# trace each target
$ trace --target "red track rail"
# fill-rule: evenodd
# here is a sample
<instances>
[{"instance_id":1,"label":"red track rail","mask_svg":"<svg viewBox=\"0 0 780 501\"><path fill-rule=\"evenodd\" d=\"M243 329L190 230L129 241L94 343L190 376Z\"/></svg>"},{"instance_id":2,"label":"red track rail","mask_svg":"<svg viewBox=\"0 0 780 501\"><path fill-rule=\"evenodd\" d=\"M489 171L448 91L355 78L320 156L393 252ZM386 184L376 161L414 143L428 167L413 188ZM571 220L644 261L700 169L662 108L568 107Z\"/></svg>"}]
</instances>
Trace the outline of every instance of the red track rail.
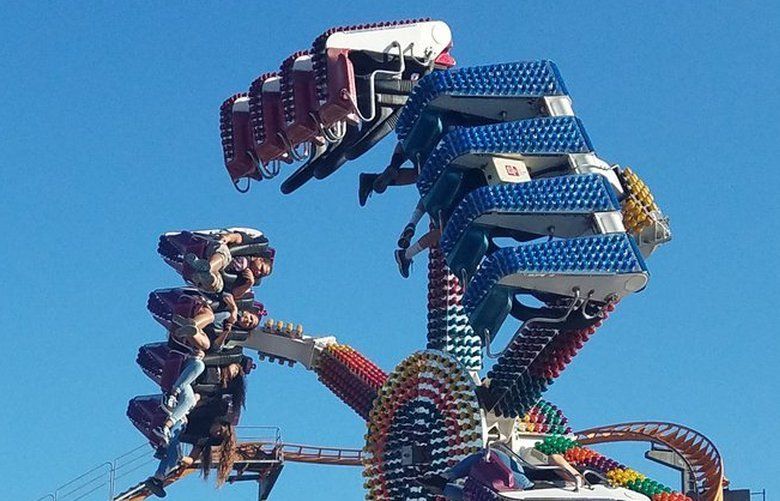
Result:
<instances>
[{"instance_id":1,"label":"red track rail","mask_svg":"<svg viewBox=\"0 0 780 501\"><path fill-rule=\"evenodd\" d=\"M303 463L348 466L362 466L363 452L359 449L351 449L324 447L294 444L283 444L282 450L282 454L285 461L289 461Z\"/></svg>"}]
</instances>

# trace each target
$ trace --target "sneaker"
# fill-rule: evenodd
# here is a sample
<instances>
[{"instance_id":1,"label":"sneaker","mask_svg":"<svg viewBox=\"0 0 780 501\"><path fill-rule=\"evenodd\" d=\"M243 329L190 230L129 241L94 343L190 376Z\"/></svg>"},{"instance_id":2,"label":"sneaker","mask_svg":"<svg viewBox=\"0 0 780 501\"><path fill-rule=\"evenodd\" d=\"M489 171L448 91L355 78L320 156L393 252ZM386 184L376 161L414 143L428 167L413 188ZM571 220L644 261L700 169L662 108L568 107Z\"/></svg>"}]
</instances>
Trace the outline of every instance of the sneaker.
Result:
<instances>
[{"instance_id":1,"label":"sneaker","mask_svg":"<svg viewBox=\"0 0 780 501\"><path fill-rule=\"evenodd\" d=\"M194 319L185 317L179 314L174 314L172 318L172 322L179 327L184 326L195 326L196 324Z\"/></svg>"},{"instance_id":2,"label":"sneaker","mask_svg":"<svg viewBox=\"0 0 780 501\"><path fill-rule=\"evenodd\" d=\"M193 336L198 333L198 329L196 325L183 325L175 330L175 336L181 339L185 339Z\"/></svg>"},{"instance_id":3,"label":"sneaker","mask_svg":"<svg viewBox=\"0 0 780 501\"><path fill-rule=\"evenodd\" d=\"M186 263L190 265L194 270L206 272L210 272L208 261L203 259L198 258L195 254L191 253L187 253L184 258Z\"/></svg>"},{"instance_id":4,"label":"sneaker","mask_svg":"<svg viewBox=\"0 0 780 501\"><path fill-rule=\"evenodd\" d=\"M373 190L373 184L378 175L374 174L361 173L359 177L359 203L361 207L366 205L368 199Z\"/></svg>"},{"instance_id":5,"label":"sneaker","mask_svg":"<svg viewBox=\"0 0 780 501\"><path fill-rule=\"evenodd\" d=\"M163 481L155 477L149 477L144 483L145 487L153 494L157 497L162 498L166 497L166 493L164 489Z\"/></svg>"},{"instance_id":6,"label":"sneaker","mask_svg":"<svg viewBox=\"0 0 780 501\"><path fill-rule=\"evenodd\" d=\"M178 402L176 395L171 393L163 396L161 404L161 408L169 415L172 413Z\"/></svg>"},{"instance_id":7,"label":"sneaker","mask_svg":"<svg viewBox=\"0 0 780 501\"><path fill-rule=\"evenodd\" d=\"M407 249L411 244L411 240L415 233L415 226L409 222L404 229L397 243L399 248L403 249Z\"/></svg>"},{"instance_id":8,"label":"sneaker","mask_svg":"<svg viewBox=\"0 0 780 501\"><path fill-rule=\"evenodd\" d=\"M215 273L204 271L196 271L189 276L189 281L199 289L205 292L212 293L221 293L224 287L224 282L221 273Z\"/></svg>"},{"instance_id":9,"label":"sneaker","mask_svg":"<svg viewBox=\"0 0 780 501\"><path fill-rule=\"evenodd\" d=\"M409 278L410 274L410 267L412 263L412 260L406 257L404 249L399 249L395 251L395 259L398 265L399 271L403 278Z\"/></svg>"},{"instance_id":10,"label":"sneaker","mask_svg":"<svg viewBox=\"0 0 780 501\"><path fill-rule=\"evenodd\" d=\"M420 485L424 490L432 494L437 495L442 495L443 491L446 486L448 482L442 475L427 475L415 481Z\"/></svg>"},{"instance_id":11,"label":"sneaker","mask_svg":"<svg viewBox=\"0 0 780 501\"><path fill-rule=\"evenodd\" d=\"M159 447L166 447L170 444L171 434L170 429L164 426L160 426L152 430L152 434L157 440Z\"/></svg>"}]
</instances>

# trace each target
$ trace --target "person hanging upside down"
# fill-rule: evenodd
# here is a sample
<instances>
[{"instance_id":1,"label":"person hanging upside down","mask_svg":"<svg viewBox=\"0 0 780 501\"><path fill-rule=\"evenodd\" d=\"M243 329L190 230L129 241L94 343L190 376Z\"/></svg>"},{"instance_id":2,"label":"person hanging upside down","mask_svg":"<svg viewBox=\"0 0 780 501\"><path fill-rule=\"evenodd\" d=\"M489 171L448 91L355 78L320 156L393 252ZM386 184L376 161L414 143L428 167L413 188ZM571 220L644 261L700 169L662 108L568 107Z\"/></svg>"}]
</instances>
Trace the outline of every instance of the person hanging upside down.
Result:
<instances>
[{"instance_id":1,"label":"person hanging upside down","mask_svg":"<svg viewBox=\"0 0 780 501\"><path fill-rule=\"evenodd\" d=\"M192 319L184 319L178 315L173 319L182 325L173 331L170 336L173 349L180 352L189 348L189 353L182 366L181 372L168 394L163 397L162 407L170 415L161 428L156 429L154 433L164 445L170 438L171 431L175 424L185 418L190 411L198 402L192 386L195 381L205 370L203 359L206 353L219 353L235 326L247 330L255 329L261 320L257 314L247 311L239 312L235 303L229 294L225 294L224 298L229 306L228 310L215 313L207 303L202 304ZM237 364L232 364L225 369L232 379L243 375L243 369ZM223 383L228 380L220 378Z\"/></svg>"},{"instance_id":2,"label":"person hanging upside down","mask_svg":"<svg viewBox=\"0 0 780 501\"><path fill-rule=\"evenodd\" d=\"M200 301L200 305L197 302L191 318L185 318L180 315L174 315L173 323L179 327L174 330L174 339L186 339L191 336L202 334L209 338L211 346L206 349L215 352L221 350L225 342L235 327L249 331L257 327L260 321L260 314L253 311L239 309L234 296L229 293L224 293L219 297L220 302L213 307L206 301Z\"/></svg>"},{"instance_id":3,"label":"person hanging upside down","mask_svg":"<svg viewBox=\"0 0 780 501\"><path fill-rule=\"evenodd\" d=\"M419 173L418 167L400 168L407 159L402 148L402 143L397 143L389 165L381 174L360 173L359 199L360 205L364 206L371 192L382 193L390 186L401 186L415 184ZM411 264L414 256L438 243L441 233L438 229L430 231L421 237L415 244L411 246L411 240L415 234L417 226L426 212L421 199L415 207L409 221L402 231L397 243L399 249L395 251L395 258L402 276L408 278Z\"/></svg>"},{"instance_id":4,"label":"person hanging upside down","mask_svg":"<svg viewBox=\"0 0 780 501\"><path fill-rule=\"evenodd\" d=\"M359 203L361 207L366 205L368 199L372 192L380 194L384 192L388 186L402 186L414 184L417 181L418 171L417 167L401 168L401 166L406 160L401 143L398 143L395 148L390 163L381 174L361 173L359 177Z\"/></svg>"},{"instance_id":5,"label":"person hanging upside down","mask_svg":"<svg viewBox=\"0 0 780 501\"><path fill-rule=\"evenodd\" d=\"M166 445L171 438L171 429L181 418L185 417L197 401L191 386L194 381L206 369L203 359L207 350L211 347L211 342L206 334L198 325L196 319L185 319L191 322L172 330L169 335L169 345L173 351L187 355L182 364L180 373L169 394L165 396L162 405L163 409L167 409L172 415L175 409L177 418L173 420L169 419L165 421L164 425L152 431L162 445Z\"/></svg>"},{"instance_id":6,"label":"person hanging upside down","mask_svg":"<svg viewBox=\"0 0 780 501\"><path fill-rule=\"evenodd\" d=\"M268 249L262 256L233 256L230 249L235 246L243 244L248 237L239 232L232 232L220 236L207 250L208 258L202 259L191 253L185 256L185 261L195 270L189 278L198 288L207 292L222 292L225 287L225 274L237 275L236 279L230 287L230 294L239 299L263 278L271 274L273 269L274 253L272 249Z\"/></svg>"},{"instance_id":7,"label":"person hanging upside down","mask_svg":"<svg viewBox=\"0 0 780 501\"><path fill-rule=\"evenodd\" d=\"M520 464L507 453L496 447L488 447L463 459L453 467L441 474L429 475L417 481L430 493L443 496L452 501L459 501L464 499L464 488L454 481L468 477L495 491L515 491L528 489L533 487L533 483L529 480ZM489 464L497 461L510 476L501 474Z\"/></svg>"},{"instance_id":8,"label":"person hanging upside down","mask_svg":"<svg viewBox=\"0 0 780 501\"><path fill-rule=\"evenodd\" d=\"M235 411L238 412L245 404L246 387L245 372L242 366L236 362L223 367L212 367L207 370L202 359L197 362L197 369L189 369L185 367L176 382L163 407L169 414L162 426L153 432L157 436L162 447L166 447L172 439L175 428L186 420L191 411L205 398L209 403L215 399L222 399L222 395L230 395ZM193 385L204 371L209 380L219 381L220 386L216 393L209 395L196 394ZM195 370L201 370L198 375L193 377Z\"/></svg>"},{"instance_id":9,"label":"person hanging upside down","mask_svg":"<svg viewBox=\"0 0 780 501\"><path fill-rule=\"evenodd\" d=\"M189 468L200 458L201 473L204 479L208 478L212 464L212 447L217 447L219 452L219 463L217 467L217 486L223 485L229 476L236 458L237 441L234 427L226 415L226 408L221 401L216 401L193 412L187 424L179 424L174 430L154 475L145 481L145 486L156 496L161 498L167 496L164 489L165 479L179 468ZM194 445L187 456L183 455L182 443L188 441Z\"/></svg>"}]
</instances>

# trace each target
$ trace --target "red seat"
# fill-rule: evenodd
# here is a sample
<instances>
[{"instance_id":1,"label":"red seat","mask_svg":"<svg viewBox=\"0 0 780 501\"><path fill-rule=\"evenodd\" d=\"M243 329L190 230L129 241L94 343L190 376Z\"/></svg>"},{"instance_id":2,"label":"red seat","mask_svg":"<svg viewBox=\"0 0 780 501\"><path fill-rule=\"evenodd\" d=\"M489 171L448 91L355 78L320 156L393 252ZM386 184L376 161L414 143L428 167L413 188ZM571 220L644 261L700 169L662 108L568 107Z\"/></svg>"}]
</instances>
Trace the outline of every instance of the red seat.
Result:
<instances>
[{"instance_id":1,"label":"red seat","mask_svg":"<svg viewBox=\"0 0 780 501\"><path fill-rule=\"evenodd\" d=\"M186 355L180 353L175 351L170 351L167 359L163 368L160 384L163 391L167 393L170 392L174 384L180 375Z\"/></svg>"},{"instance_id":2,"label":"red seat","mask_svg":"<svg viewBox=\"0 0 780 501\"><path fill-rule=\"evenodd\" d=\"M249 106L249 99L247 94L243 93L234 95L223 103L220 110L220 128L225 166L234 184L241 178L248 177L258 180L262 179L250 152L252 147L252 133L250 125Z\"/></svg>"},{"instance_id":3,"label":"red seat","mask_svg":"<svg viewBox=\"0 0 780 501\"><path fill-rule=\"evenodd\" d=\"M284 111L284 132L292 147L311 141L324 145L324 141L320 134L320 127L315 117L319 107L315 77L313 69L312 58L308 51L299 51L288 57L281 65L281 92Z\"/></svg>"},{"instance_id":4,"label":"red seat","mask_svg":"<svg viewBox=\"0 0 780 501\"><path fill-rule=\"evenodd\" d=\"M253 143L253 151L258 161L266 165L272 161L279 159L286 160L285 155L288 151L286 144L282 137L284 124L282 99L280 85L280 77L275 73L267 73L256 79L251 85L249 95L249 110Z\"/></svg>"},{"instance_id":5,"label":"red seat","mask_svg":"<svg viewBox=\"0 0 780 501\"><path fill-rule=\"evenodd\" d=\"M327 74L324 82L320 83L319 96L322 101L319 111L319 115L324 127L329 127L343 120L349 120L353 122L358 122L358 118L353 101L357 99L357 92L354 67L349 57L349 49L327 49L324 55L324 63L327 68Z\"/></svg>"}]
</instances>

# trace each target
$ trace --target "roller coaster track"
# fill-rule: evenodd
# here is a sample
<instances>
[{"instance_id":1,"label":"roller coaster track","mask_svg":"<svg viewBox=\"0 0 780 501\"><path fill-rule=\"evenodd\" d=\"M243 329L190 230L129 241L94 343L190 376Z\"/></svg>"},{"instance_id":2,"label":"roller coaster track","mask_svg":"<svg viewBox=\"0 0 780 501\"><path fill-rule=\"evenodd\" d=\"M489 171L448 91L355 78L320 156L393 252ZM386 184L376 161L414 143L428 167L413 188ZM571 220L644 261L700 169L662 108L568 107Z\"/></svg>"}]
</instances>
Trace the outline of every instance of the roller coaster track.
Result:
<instances>
[{"instance_id":1,"label":"roller coaster track","mask_svg":"<svg viewBox=\"0 0 780 501\"><path fill-rule=\"evenodd\" d=\"M255 471L265 468L268 475L272 474L272 469L280 467L283 462L292 462L310 464L344 466L362 466L363 452L357 449L340 448L260 441L241 442L237 449L238 458L235 464L235 469L242 472L249 470ZM142 501L152 495L141 482L113 498L116 501ZM195 463L191 468L181 468L171 473L164 481L164 485L168 486L197 471L199 464ZM241 480L240 474L235 480Z\"/></svg>"},{"instance_id":2,"label":"roller coaster track","mask_svg":"<svg viewBox=\"0 0 780 501\"><path fill-rule=\"evenodd\" d=\"M682 457L696 482L697 492L701 501L723 501L724 465L720 454L715 446L708 438L694 430L678 424L659 422L633 422L590 428L576 433L578 441L584 445L614 442L628 442L635 441L656 443L670 448Z\"/></svg>"},{"instance_id":3,"label":"roller coaster track","mask_svg":"<svg viewBox=\"0 0 780 501\"><path fill-rule=\"evenodd\" d=\"M269 454L273 453L275 449L281 452L284 461L313 464L349 466L361 466L363 453L360 449L337 448L285 443L278 445L266 442L244 442L239 447L239 453L244 457L257 457L257 450Z\"/></svg>"}]
</instances>

